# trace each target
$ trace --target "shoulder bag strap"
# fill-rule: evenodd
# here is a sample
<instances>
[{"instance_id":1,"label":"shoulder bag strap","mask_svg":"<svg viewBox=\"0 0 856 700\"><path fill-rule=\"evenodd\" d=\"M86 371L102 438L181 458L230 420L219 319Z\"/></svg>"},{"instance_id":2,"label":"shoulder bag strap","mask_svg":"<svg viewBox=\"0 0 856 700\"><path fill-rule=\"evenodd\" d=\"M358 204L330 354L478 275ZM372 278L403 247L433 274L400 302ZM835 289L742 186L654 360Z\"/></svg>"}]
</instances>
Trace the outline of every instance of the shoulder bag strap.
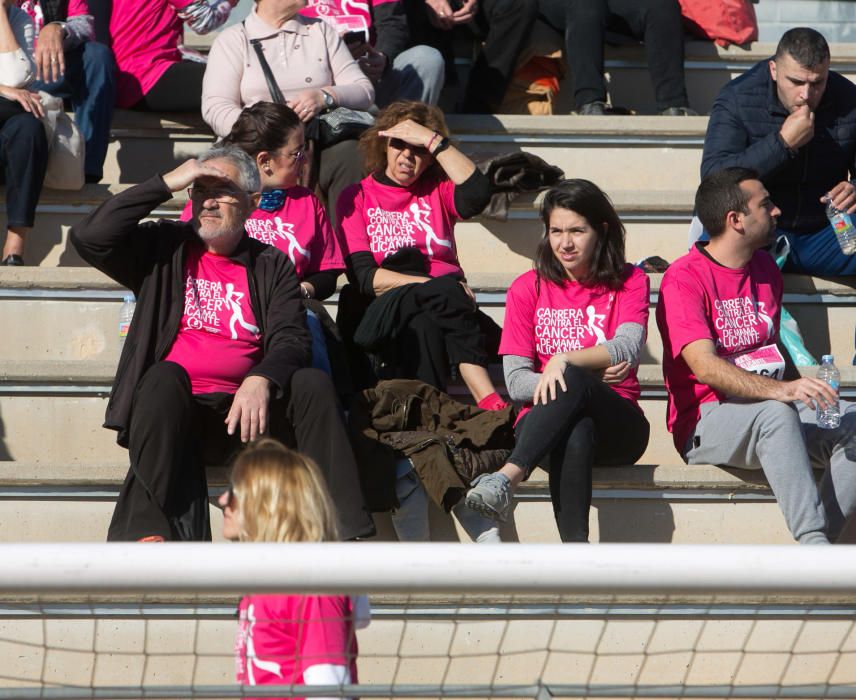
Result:
<instances>
[{"instance_id":1,"label":"shoulder bag strap","mask_svg":"<svg viewBox=\"0 0 856 700\"><path fill-rule=\"evenodd\" d=\"M285 104L285 99L274 77L270 67L265 57L263 49L261 45L261 39L249 39L249 42L253 48L256 54L266 80L269 91L273 102L281 104ZM242 23L245 30L245 22Z\"/></svg>"}]
</instances>

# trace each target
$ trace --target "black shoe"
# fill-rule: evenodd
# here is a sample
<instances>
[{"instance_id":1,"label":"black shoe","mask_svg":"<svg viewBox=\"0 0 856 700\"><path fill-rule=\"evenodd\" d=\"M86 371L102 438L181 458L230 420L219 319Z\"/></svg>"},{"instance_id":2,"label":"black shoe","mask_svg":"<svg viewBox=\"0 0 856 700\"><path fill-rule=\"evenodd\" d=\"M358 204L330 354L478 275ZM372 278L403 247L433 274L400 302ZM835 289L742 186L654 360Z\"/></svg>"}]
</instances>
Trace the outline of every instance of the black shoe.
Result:
<instances>
[{"instance_id":1,"label":"black shoe","mask_svg":"<svg viewBox=\"0 0 856 700\"><path fill-rule=\"evenodd\" d=\"M678 107L670 107L663 110L658 113L662 116L699 116L698 112L686 106L682 106Z\"/></svg>"},{"instance_id":2,"label":"black shoe","mask_svg":"<svg viewBox=\"0 0 856 700\"><path fill-rule=\"evenodd\" d=\"M611 111L610 107L603 101L596 100L582 105L578 110L578 114L584 116L601 116L609 114Z\"/></svg>"},{"instance_id":3,"label":"black shoe","mask_svg":"<svg viewBox=\"0 0 856 700\"><path fill-rule=\"evenodd\" d=\"M10 254L4 259L3 259L1 264L5 266L24 266L25 264L23 259L21 255L14 254Z\"/></svg>"}]
</instances>

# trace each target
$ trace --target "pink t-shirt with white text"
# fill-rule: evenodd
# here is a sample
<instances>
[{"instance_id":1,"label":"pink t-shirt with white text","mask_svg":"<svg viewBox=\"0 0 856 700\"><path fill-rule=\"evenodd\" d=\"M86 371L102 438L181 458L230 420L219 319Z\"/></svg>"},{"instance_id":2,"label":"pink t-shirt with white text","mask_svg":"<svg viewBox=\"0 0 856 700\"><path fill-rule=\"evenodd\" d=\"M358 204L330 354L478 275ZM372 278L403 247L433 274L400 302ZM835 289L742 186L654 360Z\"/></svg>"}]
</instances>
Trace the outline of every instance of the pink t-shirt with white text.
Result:
<instances>
[{"instance_id":1,"label":"pink t-shirt with white text","mask_svg":"<svg viewBox=\"0 0 856 700\"><path fill-rule=\"evenodd\" d=\"M286 190L283 206L272 212L257 208L244 225L249 236L278 248L288 255L294 265L299 280L304 280L308 275L327 270L344 271L345 266L340 243L330 224L323 206L318 198L307 188L297 186ZM189 221L192 216L191 203L188 201L180 217L182 221Z\"/></svg>"},{"instance_id":2,"label":"pink t-shirt with white text","mask_svg":"<svg viewBox=\"0 0 856 700\"><path fill-rule=\"evenodd\" d=\"M183 24L177 13L194 0L113 0L109 30L117 66L117 93L116 106L127 109L137 103L154 86L169 67L181 61L181 54L177 47L183 40Z\"/></svg>"},{"instance_id":3,"label":"pink t-shirt with white text","mask_svg":"<svg viewBox=\"0 0 856 700\"><path fill-rule=\"evenodd\" d=\"M464 276L459 263L454 236L454 226L459 217L454 204L454 185L451 181L422 177L409 187L382 184L370 175L357 184L345 189L338 200L337 214L347 255L365 251L372 253L378 266L388 256L403 248L412 247L422 252L429 261L429 276L434 277L450 274Z\"/></svg>"},{"instance_id":4,"label":"pink t-shirt with white text","mask_svg":"<svg viewBox=\"0 0 856 700\"><path fill-rule=\"evenodd\" d=\"M239 628L235 646L236 656L236 675L238 682L248 685L273 685L304 684L304 671L313 665L328 664L349 667L352 684L357 682L356 660L358 651L354 625L354 608L351 596L266 595L244 596L239 605Z\"/></svg>"},{"instance_id":5,"label":"pink t-shirt with white text","mask_svg":"<svg viewBox=\"0 0 856 700\"><path fill-rule=\"evenodd\" d=\"M591 286L569 281L560 286L542 278L539 283L537 272L531 270L518 277L509 288L506 299L506 310L501 343L499 349L500 355L516 355L534 360L534 371L541 373L548 360L556 354L589 348L612 339L618 326L624 323L638 323L646 330L649 313L649 279L644 272L632 265L626 265L623 287L613 290L603 286ZM640 387L635 367L620 384L609 386L620 395L638 405Z\"/></svg>"},{"instance_id":6,"label":"pink t-shirt with white text","mask_svg":"<svg viewBox=\"0 0 856 700\"><path fill-rule=\"evenodd\" d=\"M385 4L401 2L398 0L364 0L357 2L353 0L308 0L307 7L299 11L303 15L309 17L317 17L331 24L341 34L351 31L365 31L367 41L370 37L372 24L372 15L371 8Z\"/></svg>"},{"instance_id":7,"label":"pink t-shirt with white text","mask_svg":"<svg viewBox=\"0 0 856 700\"><path fill-rule=\"evenodd\" d=\"M700 382L691 371L680 353L689 343L704 339L713 341L717 355L726 358L777 343L783 287L781 274L767 251L756 251L746 268L732 269L718 264L694 247L687 254L673 263L663 276L656 315L658 325L663 341L663 371L669 395L667 426L672 433L676 448L682 453L699 417L701 404L711 401L721 401L727 398L724 394Z\"/></svg>"},{"instance_id":8,"label":"pink t-shirt with white text","mask_svg":"<svg viewBox=\"0 0 856 700\"><path fill-rule=\"evenodd\" d=\"M189 244L183 270L185 282L185 305L177 336L170 350L164 359L181 365L188 373L194 394L219 392L234 393L252 368L263 358L262 337L252 310L247 268L225 257L206 252L202 246Z\"/></svg>"}]
</instances>

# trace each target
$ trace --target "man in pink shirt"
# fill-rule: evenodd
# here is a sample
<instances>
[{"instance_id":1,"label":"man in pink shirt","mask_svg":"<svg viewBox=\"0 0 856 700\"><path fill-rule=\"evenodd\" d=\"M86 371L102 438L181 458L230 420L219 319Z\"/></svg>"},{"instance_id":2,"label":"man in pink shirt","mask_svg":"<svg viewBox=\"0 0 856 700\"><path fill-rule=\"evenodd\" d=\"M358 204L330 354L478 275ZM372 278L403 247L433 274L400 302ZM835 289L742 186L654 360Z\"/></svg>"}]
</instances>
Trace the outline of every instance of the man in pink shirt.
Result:
<instances>
[{"instance_id":1,"label":"man in pink shirt","mask_svg":"<svg viewBox=\"0 0 856 700\"><path fill-rule=\"evenodd\" d=\"M794 538L805 545L834 542L856 507L856 466L851 448L856 428L856 413L846 411L852 404L841 401L842 419L838 429L820 429L816 424L816 408L838 401L837 392L829 384L809 376L785 381L785 360L777 345L783 285L781 275L765 248L772 242L779 211L753 169L729 168L704 178L696 194L695 207L711 241L697 244L664 273L656 316L664 347L663 370L669 395L668 426L679 452L688 463L725 465L738 468L763 469ZM819 489L815 486L812 467L826 470Z\"/></svg>"},{"instance_id":2,"label":"man in pink shirt","mask_svg":"<svg viewBox=\"0 0 856 700\"><path fill-rule=\"evenodd\" d=\"M362 499L356 464L329 375L308 367L310 343L295 268L284 252L247 236L244 223L258 202L260 185L256 163L237 147L215 147L198 158L114 196L72 229L71 240L85 260L136 294L137 304L118 367L104 425L118 431L118 442L129 449L130 469L120 493L107 539L154 541L211 539L205 466L223 464L244 443L268 432L311 457L320 467L340 517L340 532L345 539L372 535L375 529ZM174 194L188 190L193 214L190 222L164 220L139 223Z\"/></svg>"}]
</instances>

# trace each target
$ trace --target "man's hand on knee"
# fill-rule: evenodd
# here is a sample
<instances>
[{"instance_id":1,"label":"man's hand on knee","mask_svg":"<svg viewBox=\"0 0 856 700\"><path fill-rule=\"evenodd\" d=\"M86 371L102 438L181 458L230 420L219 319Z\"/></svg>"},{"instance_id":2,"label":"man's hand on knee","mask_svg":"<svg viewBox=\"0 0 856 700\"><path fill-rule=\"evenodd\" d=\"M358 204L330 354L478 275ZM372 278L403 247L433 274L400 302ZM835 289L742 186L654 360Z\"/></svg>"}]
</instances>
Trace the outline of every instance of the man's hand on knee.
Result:
<instances>
[{"instance_id":1,"label":"man's hand on knee","mask_svg":"<svg viewBox=\"0 0 856 700\"><path fill-rule=\"evenodd\" d=\"M270 383L267 378L253 375L245 378L235 395L229 412L225 421L229 435L234 435L236 430L240 425L240 434L242 442L248 442L267 432L269 398L270 394Z\"/></svg>"}]
</instances>

